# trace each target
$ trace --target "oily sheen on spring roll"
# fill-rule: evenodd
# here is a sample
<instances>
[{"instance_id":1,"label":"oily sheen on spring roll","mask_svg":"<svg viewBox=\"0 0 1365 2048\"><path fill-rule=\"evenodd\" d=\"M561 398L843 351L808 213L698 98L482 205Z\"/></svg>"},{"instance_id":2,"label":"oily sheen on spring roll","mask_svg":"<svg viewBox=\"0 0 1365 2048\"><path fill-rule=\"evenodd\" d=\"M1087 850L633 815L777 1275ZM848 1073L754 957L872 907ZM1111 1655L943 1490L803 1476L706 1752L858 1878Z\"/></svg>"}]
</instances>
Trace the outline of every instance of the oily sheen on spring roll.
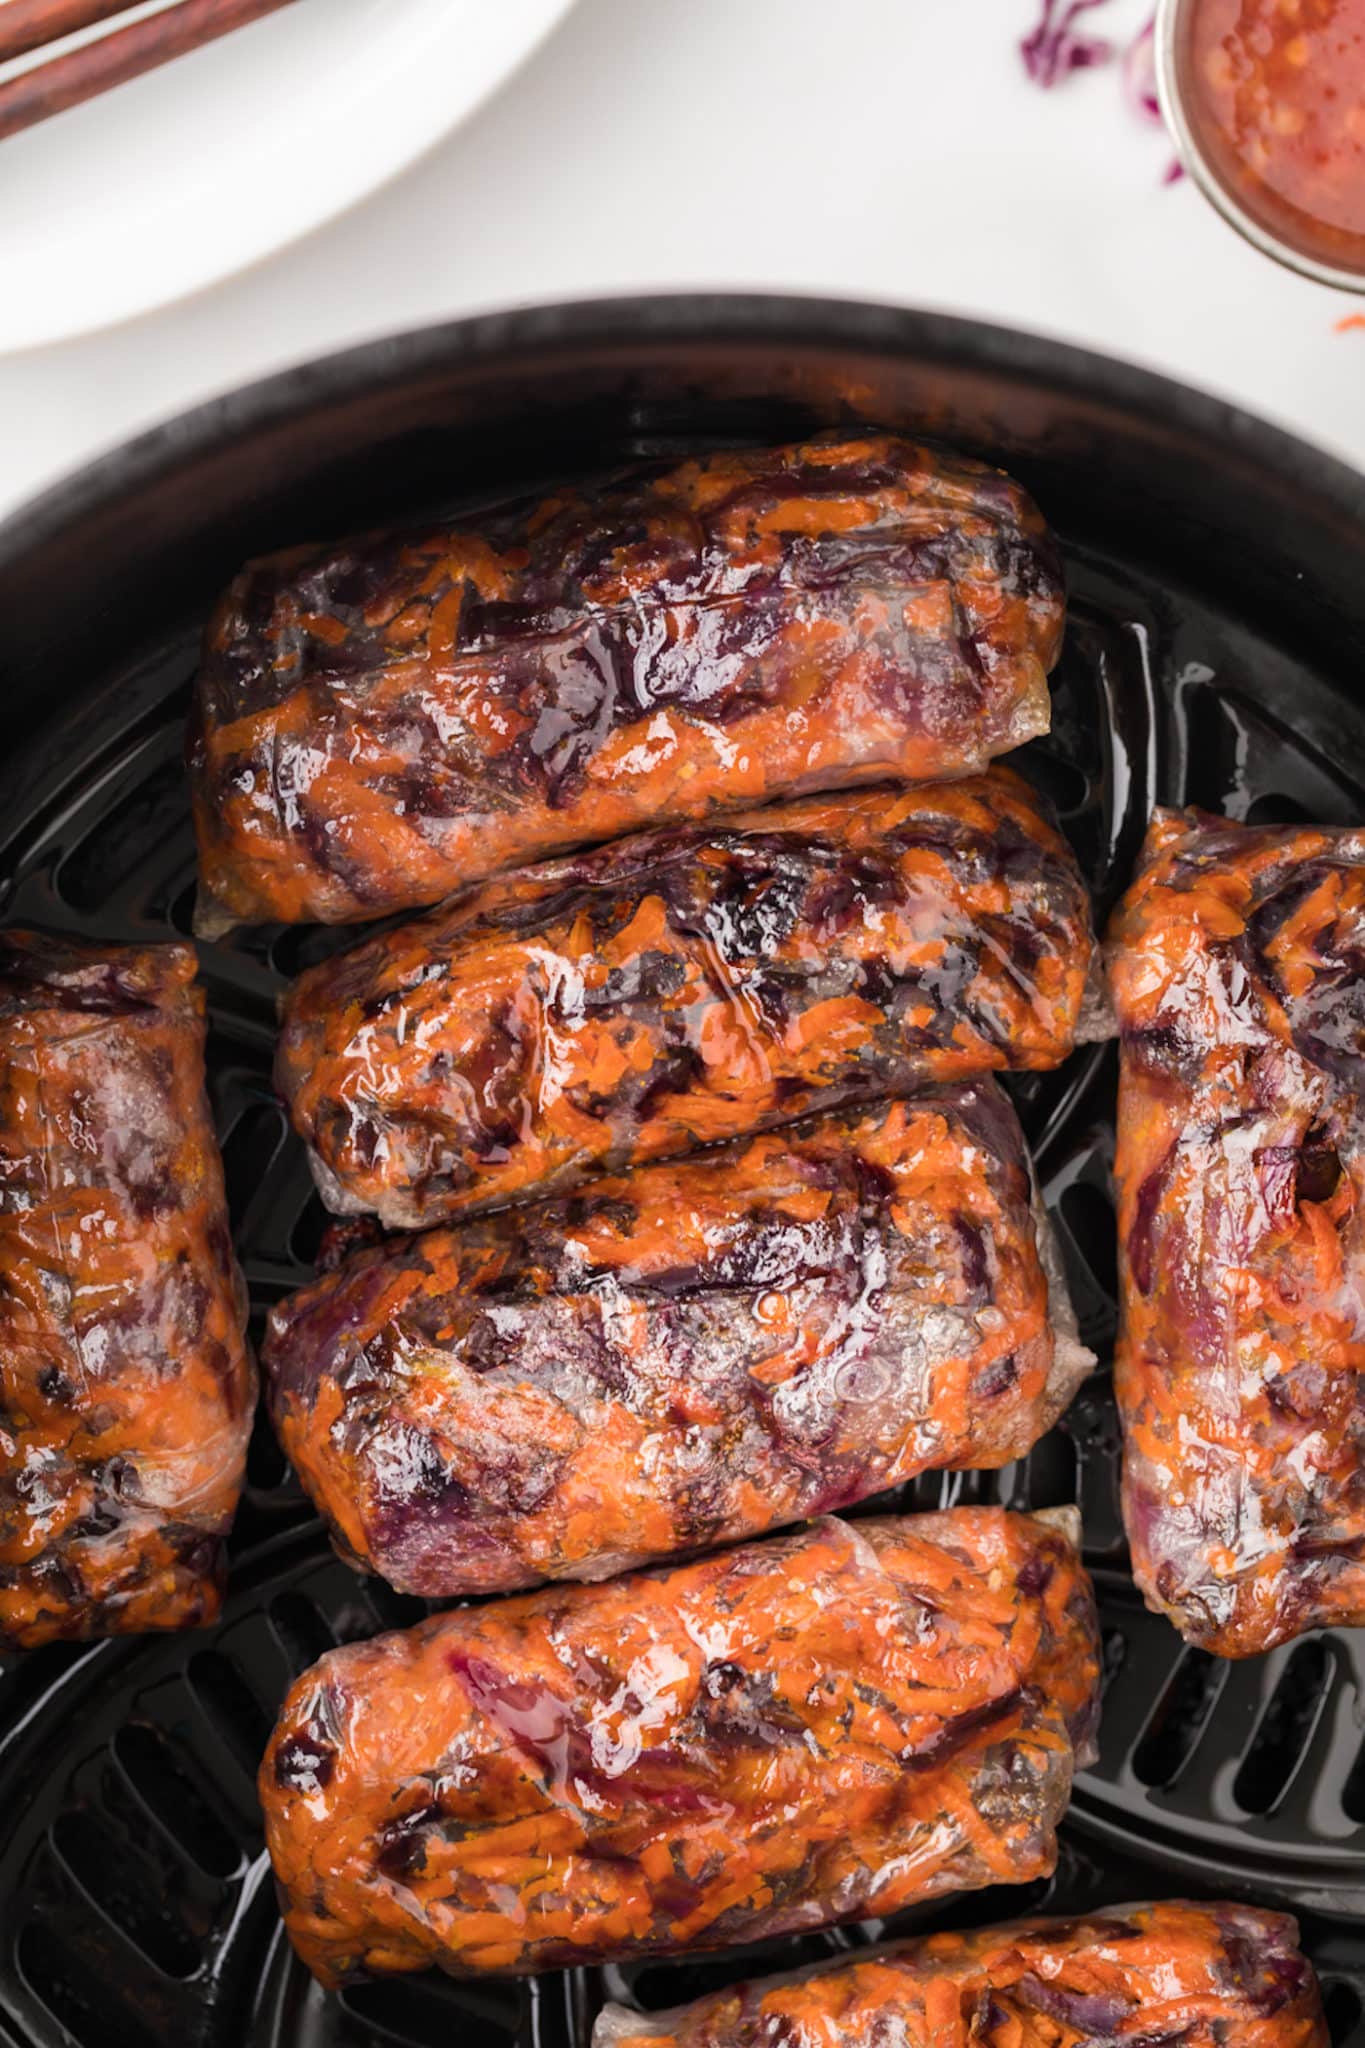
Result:
<instances>
[{"instance_id":1,"label":"oily sheen on spring roll","mask_svg":"<svg viewBox=\"0 0 1365 2048\"><path fill-rule=\"evenodd\" d=\"M1001 472L884 434L706 455L678 466L560 488L539 503L486 514L464 526L293 549L247 566L224 596L209 627L191 722L190 758L200 862L197 928L209 937L241 921L356 921L429 904L481 877L578 845L808 791L888 778L931 780L971 773L1049 726L1047 676L1061 645L1065 601L1057 552L1031 499Z\"/></svg>"},{"instance_id":2,"label":"oily sheen on spring roll","mask_svg":"<svg viewBox=\"0 0 1365 2048\"><path fill-rule=\"evenodd\" d=\"M287 1454L347 1557L426 1597L511 1589L549 1578L587 1578L753 1534L864 1498L933 1467L994 1467L1023 1456L1063 1411L1093 1360L1080 1344L1034 1203L1021 1131L1003 1093L990 1081L829 1116L589 1184L582 1191L362 1252L272 1311L263 1354L272 1413Z\"/></svg>"},{"instance_id":3,"label":"oily sheen on spring roll","mask_svg":"<svg viewBox=\"0 0 1365 2048\"><path fill-rule=\"evenodd\" d=\"M712 1947L885 1912L949 1891L1046 1875L1076 1762L1089 1757L1097 1707L1097 1626L1091 1590L1069 1539L1074 1510L1039 1518L967 1509L851 1524L825 1518L799 1533L591 1586L557 1587L438 1616L411 1630L331 1651L290 1690L259 1774L267 1840L292 1942L322 1982L437 1965L455 1974L519 1973L696 1946Z\"/></svg>"},{"instance_id":4,"label":"oily sheen on spring roll","mask_svg":"<svg viewBox=\"0 0 1365 2048\"><path fill-rule=\"evenodd\" d=\"M852 2048L1159 2048L1328 2048L1329 2037L1314 1971L1298 1949L1298 1929L1290 1917L1241 1905L1171 1902L1111 1909L1079 1920L1035 1920L965 1933L941 1932L860 1953L843 1962L738 1985L671 2011L649 2014L609 2004L596 2021L592 2048Z\"/></svg>"},{"instance_id":5,"label":"oily sheen on spring roll","mask_svg":"<svg viewBox=\"0 0 1365 2048\"><path fill-rule=\"evenodd\" d=\"M255 1401L255 1376L244 1340L245 1292L233 1261L221 1167L204 1088L204 1002L192 947L99 948L14 930L0 934L0 1647L32 1647L51 1640L197 1626L217 1616L225 1571L225 1541L239 1495Z\"/></svg>"},{"instance_id":6,"label":"oily sheen on spring roll","mask_svg":"<svg viewBox=\"0 0 1365 2048\"><path fill-rule=\"evenodd\" d=\"M950 784L809 798L709 824L640 836L507 876L309 971L288 992L275 1072L327 1205L344 1214L372 1209L392 1228L419 1228L786 1121L807 1112L999 1070L1049 1069L1106 1026L1094 1000L1090 905L1074 859L1040 800L1010 771Z\"/></svg>"},{"instance_id":7,"label":"oily sheen on spring roll","mask_svg":"<svg viewBox=\"0 0 1365 2048\"><path fill-rule=\"evenodd\" d=\"M1365 1146L1365 832L1307 826L1249 828L1196 813L1163 814L1153 824L1139 874L1113 925L1111 974L1123 1041L1117 1154L1123 1314L1115 1381L1124 1428L1124 1500L1135 1576L1150 1605L1168 1614L1189 1641L1223 1656L1254 1655L1315 1626L1365 1622Z\"/></svg>"}]
</instances>

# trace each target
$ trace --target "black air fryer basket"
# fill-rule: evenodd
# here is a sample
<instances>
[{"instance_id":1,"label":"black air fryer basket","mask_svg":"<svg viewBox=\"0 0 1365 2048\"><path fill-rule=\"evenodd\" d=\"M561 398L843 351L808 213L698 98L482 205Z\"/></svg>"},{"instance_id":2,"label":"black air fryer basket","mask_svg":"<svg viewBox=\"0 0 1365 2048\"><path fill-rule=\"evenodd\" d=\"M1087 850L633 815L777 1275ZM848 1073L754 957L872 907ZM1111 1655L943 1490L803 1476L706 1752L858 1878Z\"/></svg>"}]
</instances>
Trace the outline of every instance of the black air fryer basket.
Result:
<instances>
[{"instance_id":1,"label":"black air fryer basket","mask_svg":"<svg viewBox=\"0 0 1365 2048\"><path fill-rule=\"evenodd\" d=\"M181 742L198 632L211 597L245 557L282 543L467 508L574 472L859 421L932 434L1013 469L1040 501L1065 546L1072 608L1050 736L1014 758L1053 798L1105 912L1130 870L1152 803L1193 801L1244 820L1365 819L1365 480L1240 413L1130 369L996 329L889 310L806 301L719 298L615 302L470 322L363 349L256 387L145 437L0 529L0 636L6 745L0 760L0 915L117 942L189 935L195 873ZM214 1631L49 1649L0 1665L0 2048L436 2048L451 2043L584 2048L605 1995L668 2006L735 1977L857 1947L883 1931L876 1923L707 1958L467 1985L432 1974L322 1994L288 1952L263 1851L253 1774L286 1684L330 1645L415 1619L424 1607L338 1563L263 1424L253 1444L224 1622ZM1015 1089L1067 1260L1083 1334L1106 1365L1030 1459L999 1474L935 1475L905 1490L903 1505L1080 1503L1103 1612L1106 1676L1101 1761L1079 1779L1056 1876L1044 1885L979 1892L894 1924L980 1924L1041 1909L1069 1912L1150 1896L1233 1896L1290 1906L1322 1978L1335 2043L1365 2048L1365 1631L1322 1632L1263 1658L1229 1665L1183 1646L1168 1623L1146 1614L1127 1574L1116 1496L1118 1436L1106 1370L1115 1325L1112 1048L1091 1048ZM272 927L199 948L211 1004L210 1077L238 1246L257 1316L308 1275L325 1217L269 1085L275 1001L284 980L340 941L337 933Z\"/></svg>"}]
</instances>

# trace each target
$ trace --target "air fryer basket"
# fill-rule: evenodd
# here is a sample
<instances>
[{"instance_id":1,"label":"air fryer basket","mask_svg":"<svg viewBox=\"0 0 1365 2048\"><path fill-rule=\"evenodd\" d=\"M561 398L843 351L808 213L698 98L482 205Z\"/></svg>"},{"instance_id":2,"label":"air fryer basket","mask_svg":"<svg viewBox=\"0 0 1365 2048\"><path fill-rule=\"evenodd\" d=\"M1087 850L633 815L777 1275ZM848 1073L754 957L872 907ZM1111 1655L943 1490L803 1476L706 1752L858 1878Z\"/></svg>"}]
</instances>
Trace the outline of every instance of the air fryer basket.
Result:
<instances>
[{"instance_id":1,"label":"air fryer basket","mask_svg":"<svg viewBox=\"0 0 1365 2048\"><path fill-rule=\"evenodd\" d=\"M1128 873L1152 802L1192 801L1250 820L1365 817L1365 715L1356 675L1365 611L1365 483L1244 416L1137 372L996 330L881 309L781 300L688 299L569 308L469 323L377 346L277 379L136 443L0 529L0 642L9 748L0 765L0 914L117 941L189 934L195 870L180 747L198 626L215 587L249 554L283 541L471 506L570 472L862 419L936 434L1014 467L1056 524L1067 552L1073 619L1056 685L1053 735L1015 758L1053 797L1105 911ZM414 1619L424 1608L335 1561L264 1424L253 1444L226 1616L217 1631L41 1651L0 1669L0 2048L362 2048L461 2041L583 2048L605 1994L662 2007L723 1981L876 1939L875 1924L708 1958L502 1984L462 1984L433 1975L321 1994L291 1957L277 1918L253 1789L255 1766L286 1683L329 1645ZM933 1476L905 1490L907 1506L996 1499L1022 1507L1079 1498L1103 1609L1107 1679L1101 1761L1079 1780L1057 1875L1046 1885L971 1894L926 1917L964 1924L1176 1894L1228 1894L1292 1905L1323 1978L1336 2043L1365 2048L1365 1632L1326 1632L1247 1664L1217 1663L1145 1612L1128 1579L1116 1501L1117 1433L1106 1367L1114 1330L1113 1051L1100 1047L1015 1088L1069 1267L1084 1335L1106 1362L1061 1426L1026 1461L999 1474ZM256 1315L307 1276L325 1218L268 1084L276 996L285 979L346 935L272 927L199 949L211 1004L210 1077L237 1237Z\"/></svg>"}]
</instances>

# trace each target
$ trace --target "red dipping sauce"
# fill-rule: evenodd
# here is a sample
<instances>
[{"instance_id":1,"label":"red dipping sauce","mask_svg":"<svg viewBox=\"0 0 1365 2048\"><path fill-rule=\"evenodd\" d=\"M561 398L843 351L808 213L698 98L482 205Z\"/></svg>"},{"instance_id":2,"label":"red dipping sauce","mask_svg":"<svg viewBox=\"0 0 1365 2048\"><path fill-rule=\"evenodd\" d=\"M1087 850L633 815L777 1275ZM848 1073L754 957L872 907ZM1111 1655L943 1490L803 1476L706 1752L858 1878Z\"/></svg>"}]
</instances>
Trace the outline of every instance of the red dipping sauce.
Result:
<instances>
[{"instance_id":1,"label":"red dipping sauce","mask_svg":"<svg viewBox=\"0 0 1365 2048\"><path fill-rule=\"evenodd\" d=\"M1323 264L1365 272L1365 0L1188 0L1180 64L1182 99L1193 139L1235 204L1273 235Z\"/></svg>"}]
</instances>

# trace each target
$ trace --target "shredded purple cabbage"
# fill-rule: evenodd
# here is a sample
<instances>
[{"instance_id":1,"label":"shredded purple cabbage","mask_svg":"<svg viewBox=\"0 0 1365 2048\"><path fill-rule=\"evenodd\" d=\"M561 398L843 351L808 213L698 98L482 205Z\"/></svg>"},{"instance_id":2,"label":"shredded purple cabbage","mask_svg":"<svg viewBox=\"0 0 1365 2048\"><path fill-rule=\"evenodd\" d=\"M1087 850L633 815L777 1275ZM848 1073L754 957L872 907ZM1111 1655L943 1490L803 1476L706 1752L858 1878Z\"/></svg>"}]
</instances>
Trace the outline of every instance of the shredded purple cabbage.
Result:
<instances>
[{"instance_id":1,"label":"shredded purple cabbage","mask_svg":"<svg viewBox=\"0 0 1365 2048\"><path fill-rule=\"evenodd\" d=\"M1114 45L1104 38L1083 34L1075 27L1080 16L1107 0L1042 0L1042 14L1033 32L1018 45L1029 78L1042 88L1054 88L1076 71L1109 63L1115 55ZM1155 76L1155 15L1121 52L1121 82L1128 102L1139 119L1158 126L1162 121ZM1184 176L1180 161L1172 160L1162 181L1170 185Z\"/></svg>"},{"instance_id":2,"label":"shredded purple cabbage","mask_svg":"<svg viewBox=\"0 0 1365 2048\"><path fill-rule=\"evenodd\" d=\"M1105 63L1113 56L1113 47L1108 41L1079 33L1075 26L1079 17L1107 0L1043 0L1042 14L1036 28L1019 46L1030 80L1045 88L1055 87L1074 71Z\"/></svg>"},{"instance_id":3,"label":"shredded purple cabbage","mask_svg":"<svg viewBox=\"0 0 1365 2048\"><path fill-rule=\"evenodd\" d=\"M1122 78L1125 91L1131 105L1140 118L1159 125L1162 119L1156 85L1154 49L1155 21L1153 17L1128 46L1122 58Z\"/></svg>"}]
</instances>

